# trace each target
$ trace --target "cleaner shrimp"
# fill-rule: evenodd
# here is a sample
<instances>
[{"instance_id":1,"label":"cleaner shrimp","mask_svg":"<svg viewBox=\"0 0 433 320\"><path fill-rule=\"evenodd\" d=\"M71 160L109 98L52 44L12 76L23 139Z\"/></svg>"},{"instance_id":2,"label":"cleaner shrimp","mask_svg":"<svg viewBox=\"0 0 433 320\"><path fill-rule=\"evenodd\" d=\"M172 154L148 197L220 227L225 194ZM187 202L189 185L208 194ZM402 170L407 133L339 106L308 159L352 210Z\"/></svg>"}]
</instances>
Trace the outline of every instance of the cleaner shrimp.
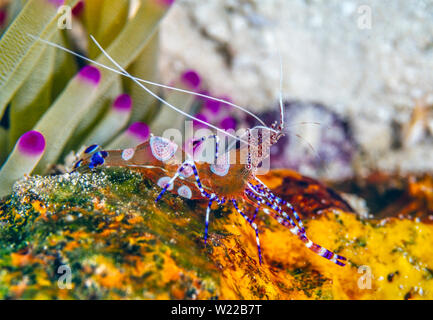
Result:
<instances>
[{"instance_id":1,"label":"cleaner shrimp","mask_svg":"<svg viewBox=\"0 0 433 320\"><path fill-rule=\"evenodd\" d=\"M74 172L99 167L125 167L140 171L147 178L157 185L161 190L155 200L156 204L167 191L187 199L208 201L205 218L204 239L205 244L208 238L209 222L212 203L222 206L231 204L255 232L259 263L263 263L262 252L259 236L259 228L255 220L260 211L271 217L286 228L301 241L308 249L340 266L345 266L346 258L327 249L309 239L302 221L294 207L273 193L256 175L257 171L261 164L270 154L269 150L284 134L284 113L281 88L282 78L282 64L280 55L280 122L274 122L270 128L259 118L244 108L229 102L209 96L148 81L132 76L109 55L91 35L93 41L101 51L117 69L106 66L52 42L30 35L38 40L65 51L96 65L129 78L159 101L186 117L199 122L233 139L232 143L221 149L220 136L215 134L203 137L192 141L192 148L181 148L169 139L153 135L145 142L135 147L122 150L105 150L95 144L87 148L80 160L75 163ZM144 83L224 102L248 113L262 124L249 129L242 135L236 136L202 120L194 117L172 105L148 89ZM198 161L194 155L196 148L212 141L212 161ZM243 211L239 205L240 199L255 209L252 214Z\"/></svg>"}]
</instances>

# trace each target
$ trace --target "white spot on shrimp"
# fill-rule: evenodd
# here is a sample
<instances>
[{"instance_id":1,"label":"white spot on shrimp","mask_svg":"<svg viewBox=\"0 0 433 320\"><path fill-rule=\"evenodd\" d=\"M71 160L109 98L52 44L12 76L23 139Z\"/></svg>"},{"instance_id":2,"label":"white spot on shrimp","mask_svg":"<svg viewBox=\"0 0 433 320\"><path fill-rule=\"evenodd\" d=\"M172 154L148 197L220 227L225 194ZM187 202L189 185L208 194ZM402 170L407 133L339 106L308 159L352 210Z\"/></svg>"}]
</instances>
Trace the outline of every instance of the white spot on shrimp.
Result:
<instances>
[{"instance_id":1,"label":"white spot on shrimp","mask_svg":"<svg viewBox=\"0 0 433 320\"><path fill-rule=\"evenodd\" d=\"M167 161L172 158L177 150L178 146L176 144L169 140L162 137L153 136L150 140L150 144L152 153L155 158L159 160L164 162Z\"/></svg>"},{"instance_id":2,"label":"white spot on shrimp","mask_svg":"<svg viewBox=\"0 0 433 320\"><path fill-rule=\"evenodd\" d=\"M160 178L157 183L157 185L162 188L163 188L170 182L171 178L167 176ZM169 184L171 185L166 189L169 191L173 190L173 184Z\"/></svg>"},{"instance_id":3,"label":"white spot on shrimp","mask_svg":"<svg viewBox=\"0 0 433 320\"><path fill-rule=\"evenodd\" d=\"M192 195L192 193L191 189L187 186L183 185L184 186L179 187L177 193L181 196L188 199L191 199Z\"/></svg>"},{"instance_id":4,"label":"white spot on shrimp","mask_svg":"<svg viewBox=\"0 0 433 320\"><path fill-rule=\"evenodd\" d=\"M131 159L134 155L135 151L133 148L129 148L124 150L123 151L121 156L123 160L127 161Z\"/></svg>"},{"instance_id":5,"label":"white spot on shrimp","mask_svg":"<svg viewBox=\"0 0 433 320\"><path fill-rule=\"evenodd\" d=\"M228 154L223 154L218 157L216 162L218 163L214 164L211 164L210 168L213 173L220 176L226 176L229 171L230 167L230 163L229 159Z\"/></svg>"}]
</instances>

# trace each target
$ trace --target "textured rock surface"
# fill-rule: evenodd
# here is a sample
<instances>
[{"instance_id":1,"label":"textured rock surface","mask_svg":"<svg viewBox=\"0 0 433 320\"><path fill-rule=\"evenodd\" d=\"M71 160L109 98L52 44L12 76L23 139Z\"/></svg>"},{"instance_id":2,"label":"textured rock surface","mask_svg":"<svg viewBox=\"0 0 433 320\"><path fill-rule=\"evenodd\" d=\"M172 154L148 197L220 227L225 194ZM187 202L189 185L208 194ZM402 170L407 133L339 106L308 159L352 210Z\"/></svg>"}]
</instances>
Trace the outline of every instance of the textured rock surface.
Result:
<instances>
[{"instance_id":1,"label":"textured rock surface","mask_svg":"<svg viewBox=\"0 0 433 320\"><path fill-rule=\"evenodd\" d=\"M282 0L263 1L221 0L200 1L192 0L179 0L162 25L162 71L167 81L186 68L194 68L201 74L214 93L231 96L235 102L247 106L252 110L275 107L278 96L279 78L278 45L284 60L284 95L289 99L319 102L348 120L361 149L357 171L364 174L365 168L377 168L385 170L422 171L433 169L432 139L422 132L416 143L410 144L404 149L397 147L403 141L401 128L410 121L415 103L415 99L425 97L432 103L433 71L433 1L375 0L286 1ZM371 13L371 29L366 19L369 9ZM430 122L433 129L433 116L430 112Z\"/></svg>"},{"instance_id":2,"label":"textured rock surface","mask_svg":"<svg viewBox=\"0 0 433 320\"><path fill-rule=\"evenodd\" d=\"M347 257L349 264L342 268L312 253L286 229L261 215L258 222L264 255L264 265L258 265L254 233L240 215L227 209L214 209L211 219L209 245L205 247L203 241L205 203L194 201L184 201L179 197L167 194L157 206L153 203L158 190L139 175L125 170L106 170L101 172L70 176L32 177L15 185L15 193L0 204L0 298L115 299L136 298L147 299L374 299L433 298L433 257L430 249L433 245L433 225L421 222L393 219L378 221L367 221L350 212L344 202L330 189L317 182L290 171L277 171L263 179L284 198L290 199L305 219L308 234L315 241ZM431 199L431 180L422 187L427 198Z\"/></svg>"}]
</instances>

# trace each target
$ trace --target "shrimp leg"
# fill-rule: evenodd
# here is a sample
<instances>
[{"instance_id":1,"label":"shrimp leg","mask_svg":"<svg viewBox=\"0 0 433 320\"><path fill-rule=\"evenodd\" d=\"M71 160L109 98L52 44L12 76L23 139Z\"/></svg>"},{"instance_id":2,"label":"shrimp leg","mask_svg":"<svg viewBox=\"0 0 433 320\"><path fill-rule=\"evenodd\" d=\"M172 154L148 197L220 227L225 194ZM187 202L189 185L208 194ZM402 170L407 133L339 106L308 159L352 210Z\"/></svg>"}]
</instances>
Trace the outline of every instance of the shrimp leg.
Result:
<instances>
[{"instance_id":1,"label":"shrimp leg","mask_svg":"<svg viewBox=\"0 0 433 320\"><path fill-rule=\"evenodd\" d=\"M258 250L259 260L260 265L263 263L262 258L260 242L259 237L259 231L256 223L252 222L255 220L249 218L244 212L239 209L237 202L235 199L233 199L231 200L235 208L250 225L255 231L256 237L256 241Z\"/></svg>"}]
</instances>

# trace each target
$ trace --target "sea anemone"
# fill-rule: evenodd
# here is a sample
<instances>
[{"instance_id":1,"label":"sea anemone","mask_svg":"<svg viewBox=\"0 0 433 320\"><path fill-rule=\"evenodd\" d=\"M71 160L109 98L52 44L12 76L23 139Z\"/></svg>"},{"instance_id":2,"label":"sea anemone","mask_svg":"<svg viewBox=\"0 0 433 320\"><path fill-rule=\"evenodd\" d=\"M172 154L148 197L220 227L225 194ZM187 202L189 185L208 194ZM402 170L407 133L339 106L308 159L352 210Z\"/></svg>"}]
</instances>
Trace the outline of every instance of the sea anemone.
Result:
<instances>
[{"instance_id":1,"label":"sea anemone","mask_svg":"<svg viewBox=\"0 0 433 320\"><path fill-rule=\"evenodd\" d=\"M143 98L143 92L128 83L123 83L120 75L93 65L84 65L82 61L56 48L48 46L38 39L44 39L72 49L103 64L108 64L108 61L88 38L92 34L119 64L138 77L153 81L157 80L156 66L158 41L158 24L174 1L148 0L135 2L127 0L116 1L66 0L32 0L26 2L14 1L0 8L0 117L1 121L0 132L0 197L10 193L12 184L25 174L37 173L42 174L47 173L52 165L60 163L72 152L92 143L110 146L122 146L139 143L149 136L149 128L145 122L149 122L150 114L155 113L154 99L150 97ZM63 19L71 19L72 30L61 28ZM70 17L67 11L62 11L63 5L72 8Z\"/></svg>"}]
</instances>

